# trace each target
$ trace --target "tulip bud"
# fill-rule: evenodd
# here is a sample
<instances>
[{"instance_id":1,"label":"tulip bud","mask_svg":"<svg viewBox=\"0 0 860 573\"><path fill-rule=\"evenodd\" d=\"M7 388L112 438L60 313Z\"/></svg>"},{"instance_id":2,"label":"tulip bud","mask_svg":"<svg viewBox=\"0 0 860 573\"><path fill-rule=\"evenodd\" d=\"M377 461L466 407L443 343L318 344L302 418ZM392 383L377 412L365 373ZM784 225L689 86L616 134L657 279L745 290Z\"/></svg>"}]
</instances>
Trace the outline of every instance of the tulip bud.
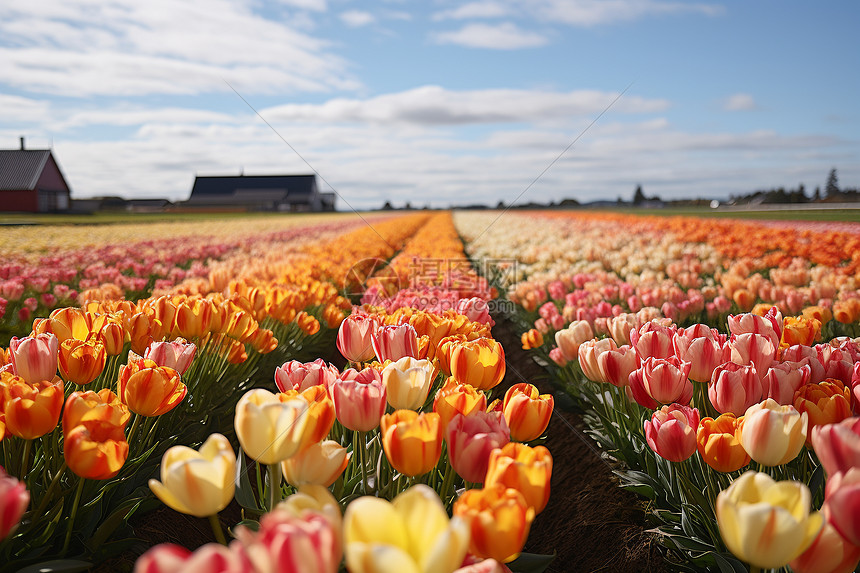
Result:
<instances>
[{"instance_id":1,"label":"tulip bud","mask_svg":"<svg viewBox=\"0 0 860 573\"><path fill-rule=\"evenodd\" d=\"M436 375L435 369L429 360L420 360L410 357L404 357L385 367L382 371L382 381L386 388L387 402L395 409L404 409L419 410L426 400Z\"/></svg>"},{"instance_id":2,"label":"tulip bud","mask_svg":"<svg viewBox=\"0 0 860 573\"><path fill-rule=\"evenodd\" d=\"M97 378L104 370L107 357L104 344L96 340L91 339L86 341L70 338L61 343L59 349L59 370L65 380L81 385L88 384Z\"/></svg>"},{"instance_id":3,"label":"tulip bud","mask_svg":"<svg viewBox=\"0 0 860 573\"><path fill-rule=\"evenodd\" d=\"M756 567L767 569L782 567L800 555L809 547L823 525L822 516L817 512L810 512L811 493L804 484L794 481L776 482L765 473L748 471L718 495L716 506L716 516L721 535L729 550L738 558Z\"/></svg>"},{"instance_id":4,"label":"tulip bud","mask_svg":"<svg viewBox=\"0 0 860 573\"><path fill-rule=\"evenodd\" d=\"M510 387L505 395L503 405L503 412L513 440L521 442L528 442L541 436L548 426L552 415L554 404L554 399L552 395L546 394L541 395L535 386L525 383L519 383Z\"/></svg>"},{"instance_id":5,"label":"tulip bud","mask_svg":"<svg viewBox=\"0 0 860 573\"><path fill-rule=\"evenodd\" d=\"M0 509L0 541L6 539L17 527L29 504L30 496L24 484L13 477L9 476L1 466L0 469Z\"/></svg>"},{"instance_id":6,"label":"tulip bud","mask_svg":"<svg viewBox=\"0 0 860 573\"><path fill-rule=\"evenodd\" d=\"M412 410L398 410L393 413L383 415L379 424L384 451L391 466L404 475L411 477L424 474L433 469L441 456L442 438L439 415L433 412L420 414Z\"/></svg>"},{"instance_id":7,"label":"tulip bud","mask_svg":"<svg viewBox=\"0 0 860 573\"><path fill-rule=\"evenodd\" d=\"M618 387L625 387L629 385L630 374L637 369L637 359L635 351L627 344L616 349L612 349L601 353L597 356L597 363L601 378L604 381Z\"/></svg>"},{"instance_id":8,"label":"tulip bud","mask_svg":"<svg viewBox=\"0 0 860 573\"><path fill-rule=\"evenodd\" d=\"M447 426L445 434L448 450L449 460L456 473L465 480L474 483L483 483L487 473L490 455L493 449L502 447L510 441L510 431L501 412L486 412L478 411L466 416L456 413Z\"/></svg>"},{"instance_id":9,"label":"tulip bud","mask_svg":"<svg viewBox=\"0 0 860 573\"><path fill-rule=\"evenodd\" d=\"M355 363L367 361L374 357L372 342L374 333L377 327L377 320L371 316L351 315L345 318L339 328L337 339L337 347L341 354L348 360Z\"/></svg>"},{"instance_id":10,"label":"tulip bud","mask_svg":"<svg viewBox=\"0 0 860 573\"><path fill-rule=\"evenodd\" d=\"M183 339L180 338L170 342L154 342L149 345L145 351L143 357L153 361L158 365L174 369L181 375L187 371L191 364L196 352L196 345L192 343L188 343Z\"/></svg>"},{"instance_id":11,"label":"tulip bud","mask_svg":"<svg viewBox=\"0 0 860 573\"><path fill-rule=\"evenodd\" d=\"M633 397L639 404L647 408L653 408L655 403L669 404L674 403L689 404L693 393L692 385L687 376L691 366L689 362L684 362L674 356L668 359L656 359L649 357L645 359L640 368L630 374L629 383Z\"/></svg>"},{"instance_id":12,"label":"tulip bud","mask_svg":"<svg viewBox=\"0 0 860 573\"><path fill-rule=\"evenodd\" d=\"M295 455L281 462L282 471L287 482L293 486L312 485L331 486L347 467L350 457L347 453L347 449L341 446L338 442L331 440L326 440L314 444Z\"/></svg>"},{"instance_id":13,"label":"tulip bud","mask_svg":"<svg viewBox=\"0 0 860 573\"><path fill-rule=\"evenodd\" d=\"M741 417L749 407L760 402L762 398L762 388L754 366L742 366L732 362L728 362L714 369L711 381L708 387L708 396L715 409L721 413L731 413Z\"/></svg>"},{"instance_id":14,"label":"tulip bud","mask_svg":"<svg viewBox=\"0 0 860 573\"><path fill-rule=\"evenodd\" d=\"M796 458L805 442L807 436L808 418L807 412L801 413L792 406L782 406L770 398L747 409L743 418L739 425L740 441L747 453L757 462L770 467L784 464Z\"/></svg>"},{"instance_id":15,"label":"tulip bud","mask_svg":"<svg viewBox=\"0 0 860 573\"><path fill-rule=\"evenodd\" d=\"M64 434L63 455L68 466L76 475L87 479L106 480L116 476L127 459L129 448L124 431L124 424L114 424L109 421L97 420L84 420Z\"/></svg>"},{"instance_id":16,"label":"tulip bud","mask_svg":"<svg viewBox=\"0 0 860 573\"><path fill-rule=\"evenodd\" d=\"M312 386L323 385L327 390L339 373L335 367L326 363L320 358L312 362L304 363L294 360L286 362L275 370L274 380L280 391L294 390L301 392Z\"/></svg>"},{"instance_id":17,"label":"tulip bud","mask_svg":"<svg viewBox=\"0 0 860 573\"><path fill-rule=\"evenodd\" d=\"M5 414L5 430L14 435L26 439L33 439L49 433L57 426L62 408L64 395L63 382L59 377L55 376L52 381L44 381L34 384L27 384L23 379L8 372L2 372L0 376L0 391L2 391L2 410Z\"/></svg>"},{"instance_id":18,"label":"tulip bud","mask_svg":"<svg viewBox=\"0 0 860 573\"><path fill-rule=\"evenodd\" d=\"M371 368L366 368L360 372L350 369L342 373L340 378L334 381L330 388L331 397L334 404L337 420L345 427L352 430L366 432L377 428L386 406L386 388L382 382L382 376L378 370Z\"/></svg>"},{"instance_id":19,"label":"tulip bud","mask_svg":"<svg viewBox=\"0 0 860 573\"><path fill-rule=\"evenodd\" d=\"M131 411L143 416L156 416L161 415L173 409L183 400L187 393L187 388L181 380L179 373L172 368L159 366L154 362L146 359L130 359L128 364L121 366L119 375L118 388L118 395Z\"/></svg>"},{"instance_id":20,"label":"tulip bud","mask_svg":"<svg viewBox=\"0 0 860 573\"><path fill-rule=\"evenodd\" d=\"M709 466L717 471L727 473L735 471L749 464L751 458L744 449L740 441L739 423L744 418L738 419L731 413L725 413L715 419L708 417L701 419L696 436L697 447L702 458Z\"/></svg>"},{"instance_id":21,"label":"tulip bud","mask_svg":"<svg viewBox=\"0 0 860 573\"><path fill-rule=\"evenodd\" d=\"M696 452L696 433L699 423L699 413L697 409L677 404L672 404L654 412L650 420L644 421L644 429L647 443L652 450L663 458L673 462L680 462L686 460Z\"/></svg>"},{"instance_id":22,"label":"tulip bud","mask_svg":"<svg viewBox=\"0 0 860 573\"><path fill-rule=\"evenodd\" d=\"M59 342L55 334L37 334L37 335L20 339L16 337L12 338L9 344L9 355L11 360L13 372L22 378L28 383L34 384L38 382L53 380L57 373L58 351Z\"/></svg>"},{"instance_id":23,"label":"tulip bud","mask_svg":"<svg viewBox=\"0 0 860 573\"><path fill-rule=\"evenodd\" d=\"M486 411L487 406L486 395L482 392L467 384L460 384L452 378L436 393L434 400L433 411L440 415L440 427L446 428L456 414L467 416L477 411Z\"/></svg>"},{"instance_id":24,"label":"tulip bud","mask_svg":"<svg viewBox=\"0 0 860 573\"><path fill-rule=\"evenodd\" d=\"M302 445L302 438L308 419L309 404L304 397L298 396L282 401L266 389L251 389L243 395L237 404L234 425L242 450L259 463L270 465L280 462L298 453Z\"/></svg>"},{"instance_id":25,"label":"tulip bud","mask_svg":"<svg viewBox=\"0 0 860 573\"><path fill-rule=\"evenodd\" d=\"M395 361L407 356L412 357L418 357L419 351L418 334L410 324L401 324L399 325L385 325L377 327L371 339L374 354L382 361L390 360Z\"/></svg>"},{"instance_id":26,"label":"tulip bud","mask_svg":"<svg viewBox=\"0 0 860 573\"><path fill-rule=\"evenodd\" d=\"M484 486L488 488L499 484L516 489L523 495L530 507L534 508L536 514L541 512L545 507L548 501L550 493L550 481L552 470L552 457L547 449L541 445L534 448L515 442L511 442L500 448L492 451Z\"/></svg>"},{"instance_id":27,"label":"tulip bud","mask_svg":"<svg viewBox=\"0 0 860 573\"><path fill-rule=\"evenodd\" d=\"M490 338L481 337L475 340L467 341L453 347L451 355L451 370L452 376L462 383L469 384L479 390L488 390L498 385L504 377L506 369L504 349L500 343Z\"/></svg>"},{"instance_id":28,"label":"tulip bud","mask_svg":"<svg viewBox=\"0 0 860 573\"><path fill-rule=\"evenodd\" d=\"M610 338L604 339L595 339L583 342L579 347L578 352L578 360L583 373L588 379L599 382L605 382L599 367L598 359L601 354L608 351L617 349L617 344Z\"/></svg>"},{"instance_id":29,"label":"tulip bud","mask_svg":"<svg viewBox=\"0 0 860 573\"><path fill-rule=\"evenodd\" d=\"M467 490L455 502L453 514L470 522L471 536L469 548L470 553L478 557L495 559L500 562L507 562L517 558L528 536L531 523L535 515L534 509L528 505L522 494L516 490L500 485L480 489Z\"/></svg>"}]
</instances>

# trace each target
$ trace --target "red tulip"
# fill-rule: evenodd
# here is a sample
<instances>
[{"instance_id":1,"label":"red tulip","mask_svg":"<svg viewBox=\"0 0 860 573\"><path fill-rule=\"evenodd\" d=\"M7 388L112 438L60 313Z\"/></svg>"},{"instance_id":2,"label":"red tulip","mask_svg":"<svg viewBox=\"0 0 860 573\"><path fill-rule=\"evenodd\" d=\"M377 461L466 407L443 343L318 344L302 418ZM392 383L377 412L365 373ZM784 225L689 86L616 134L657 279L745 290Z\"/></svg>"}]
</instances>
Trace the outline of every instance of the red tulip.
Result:
<instances>
[{"instance_id":1,"label":"red tulip","mask_svg":"<svg viewBox=\"0 0 860 573\"><path fill-rule=\"evenodd\" d=\"M9 476L1 466L0 468L0 541L6 538L18 525L29 504L30 496L24 484L13 477Z\"/></svg>"},{"instance_id":2,"label":"red tulip","mask_svg":"<svg viewBox=\"0 0 860 573\"><path fill-rule=\"evenodd\" d=\"M602 353L597 356L597 362L601 377L604 381L618 387L629 386L629 375L637 369L637 358L635 350L627 344L616 349L611 349Z\"/></svg>"},{"instance_id":3,"label":"red tulip","mask_svg":"<svg viewBox=\"0 0 860 573\"><path fill-rule=\"evenodd\" d=\"M371 340L373 351L380 361L390 360L395 361L406 356L419 358L419 344L417 332L411 324L406 323L398 325L385 325L377 327Z\"/></svg>"},{"instance_id":4,"label":"red tulip","mask_svg":"<svg viewBox=\"0 0 860 573\"><path fill-rule=\"evenodd\" d=\"M321 358L312 362L304 363L294 360L286 362L275 370L274 378L276 384L280 391L294 390L301 392L312 386L321 385L328 389L333 381L337 379L339 372L335 367L325 362Z\"/></svg>"},{"instance_id":5,"label":"red tulip","mask_svg":"<svg viewBox=\"0 0 860 573\"><path fill-rule=\"evenodd\" d=\"M741 366L730 361L714 369L711 381L708 387L708 396L715 409L721 413L731 412L736 416L742 416L749 407L761 401L762 397L762 391L760 382L754 366Z\"/></svg>"},{"instance_id":6,"label":"red tulip","mask_svg":"<svg viewBox=\"0 0 860 573\"><path fill-rule=\"evenodd\" d=\"M644 427L647 443L653 451L668 461L679 462L686 460L696 452L697 446L696 436L699 423L699 413L697 409L678 404L666 405L654 412L651 419L644 422Z\"/></svg>"},{"instance_id":7,"label":"red tulip","mask_svg":"<svg viewBox=\"0 0 860 573\"><path fill-rule=\"evenodd\" d=\"M490 454L494 448L500 448L510 441L510 431L501 412L486 412L478 411L466 416L456 413L449 423L445 434L448 447L448 453L451 465L460 477L469 482L482 483L485 479L489 463Z\"/></svg>"},{"instance_id":8,"label":"red tulip","mask_svg":"<svg viewBox=\"0 0 860 573\"><path fill-rule=\"evenodd\" d=\"M599 382L605 382L599 367L598 359L601 354L607 351L618 349L613 339L609 338L603 339L595 339L584 342L579 346L578 353L579 363L584 375L591 380Z\"/></svg>"},{"instance_id":9,"label":"red tulip","mask_svg":"<svg viewBox=\"0 0 860 573\"><path fill-rule=\"evenodd\" d=\"M706 383L711 380L712 375L716 367L730 359L730 352L726 344L717 339L710 328L698 329L692 327L675 332L673 343L675 355L682 360L691 363L690 380Z\"/></svg>"},{"instance_id":10,"label":"red tulip","mask_svg":"<svg viewBox=\"0 0 860 573\"><path fill-rule=\"evenodd\" d=\"M662 359L646 358L641 367L630 374L629 381L632 394L635 400L641 405L648 408L653 408L660 403L667 404L675 402L683 404L688 404L692 398L693 388L687 376L691 366L689 362L684 362L674 356L668 359Z\"/></svg>"},{"instance_id":11,"label":"red tulip","mask_svg":"<svg viewBox=\"0 0 860 573\"><path fill-rule=\"evenodd\" d=\"M632 331L630 337L631 345L635 350L641 362L647 358L664 359L674 355L673 341L677 328L673 326L670 327L661 325L658 321L651 321L646 323L638 330Z\"/></svg>"},{"instance_id":12,"label":"red tulip","mask_svg":"<svg viewBox=\"0 0 860 573\"><path fill-rule=\"evenodd\" d=\"M779 346L779 343L782 337L783 319L781 314L776 307L772 307L764 316L748 313L735 316L730 314L728 317L728 326L731 333L736 336L747 333L762 335L769 339L775 348Z\"/></svg>"},{"instance_id":13,"label":"red tulip","mask_svg":"<svg viewBox=\"0 0 860 573\"><path fill-rule=\"evenodd\" d=\"M729 343L731 350L731 361L741 365L753 365L760 378L765 375L775 359L778 346L773 344L772 340L764 335L748 333L738 335L734 335Z\"/></svg>"},{"instance_id":14,"label":"red tulip","mask_svg":"<svg viewBox=\"0 0 860 573\"><path fill-rule=\"evenodd\" d=\"M842 537L855 546L860 546L860 468L855 467L844 473L837 473L830 476L827 482L824 504L822 510L827 520L839 533Z\"/></svg>"}]
</instances>

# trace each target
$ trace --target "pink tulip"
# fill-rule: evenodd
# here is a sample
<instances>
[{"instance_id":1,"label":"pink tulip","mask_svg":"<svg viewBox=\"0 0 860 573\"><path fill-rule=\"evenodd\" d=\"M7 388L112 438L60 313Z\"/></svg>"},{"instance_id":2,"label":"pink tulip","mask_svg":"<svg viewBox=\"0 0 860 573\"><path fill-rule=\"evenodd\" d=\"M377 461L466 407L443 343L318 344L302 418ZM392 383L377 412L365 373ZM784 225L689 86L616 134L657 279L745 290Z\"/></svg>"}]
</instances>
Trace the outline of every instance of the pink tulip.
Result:
<instances>
[{"instance_id":1,"label":"pink tulip","mask_svg":"<svg viewBox=\"0 0 860 573\"><path fill-rule=\"evenodd\" d=\"M613 350L617 348L614 341L609 337L604 339L593 339L585 342L579 346L578 353L578 360L583 373L588 379L599 382L605 382L598 364L598 358L600 354L609 350Z\"/></svg>"},{"instance_id":2,"label":"pink tulip","mask_svg":"<svg viewBox=\"0 0 860 573\"><path fill-rule=\"evenodd\" d=\"M33 337L18 338L14 337L10 340L9 348L13 372L22 378L28 383L33 384L44 381L50 381L57 375L58 351L59 345L58 338L53 334L39 334Z\"/></svg>"},{"instance_id":3,"label":"pink tulip","mask_svg":"<svg viewBox=\"0 0 860 573\"><path fill-rule=\"evenodd\" d=\"M185 548L171 544L162 544L154 546L140 557L135 564L134 573L253 573L254 569L243 548L239 542L234 541L229 547L214 543L207 544L192 552Z\"/></svg>"},{"instance_id":4,"label":"pink tulip","mask_svg":"<svg viewBox=\"0 0 860 573\"><path fill-rule=\"evenodd\" d=\"M334 366L325 362L320 358L312 362L304 363L294 360L286 362L275 370L274 379L278 388L282 393L292 389L301 392L315 385L323 385L327 391L333 381L337 379L339 372Z\"/></svg>"},{"instance_id":5,"label":"pink tulip","mask_svg":"<svg viewBox=\"0 0 860 573\"><path fill-rule=\"evenodd\" d=\"M30 496L24 484L13 477L9 476L1 466L0 468L0 541L6 538L18 525L29 504Z\"/></svg>"},{"instance_id":6,"label":"pink tulip","mask_svg":"<svg viewBox=\"0 0 860 573\"><path fill-rule=\"evenodd\" d=\"M811 371L808 383L815 384L821 382L826 378L824 367L818 359L818 354L815 348L801 345L794 345L782 351L782 362L803 363L809 365Z\"/></svg>"},{"instance_id":7,"label":"pink tulip","mask_svg":"<svg viewBox=\"0 0 860 573\"><path fill-rule=\"evenodd\" d=\"M418 335L412 325L407 323L398 325L384 325L377 328L371 340L374 353L380 361L396 361L404 357L418 358L419 350Z\"/></svg>"},{"instance_id":8,"label":"pink tulip","mask_svg":"<svg viewBox=\"0 0 860 573\"><path fill-rule=\"evenodd\" d=\"M337 573L342 555L342 543L334 527L327 517L316 513L309 513L300 518L285 510L274 510L261 518L259 531L255 533L245 527L236 533L238 538L244 545L256 572Z\"/></svg>"},{"instance_id":9,"label":"pink tulip","mask_svg":"<svg viewBox=\"0 0 860 573\"><path fill-rule=\"evenodd\" d=\"M630 332L638 327L638 321L636 315L632 313L623 313L609 320L609 331L610 335L618 345L630 345Z\"/></svg>"},{"instance_id":10,"label":"pink tulip","mask_svg":"<svg viewBox=\"0 0 860 573\"><path fill-rule=\"evenodd\" d=\"M693 393L693 388L688 376L691 364L674 357L665 359L646 358L641 367L630 374L629 379L630 388L635 400L641 405L647 408L654 408L656 403L669 404L676 402L682 404L689 404Z\"/></svg>"},{"instance_id":11,"label":"pink tulip","mask_svg":"<svg viewBox=\"0 0 860 573\"><path fill-rule=\"evenodd\" d=\"M765 376L761 381L763 398L771 398L783 405L793 404L794 393L801 387L809 383L812 371L808 358L804 358L802 362L788 362L776 363L770 368Z\"/></svg>"},{"instance_id":12,"label":"pink tulip","mask_svg":"<svg viewBox=\"0 0 860 573\"><path fill-rule=\"evenodd\" d=\"M822 510L828 522L830 522L842 537L855 546L860 546L860 467L855 467L843 473L839 472L829 477L826 487L825 500Z\"/></svg>"},{"instance_id":13,"label":"pink tulip","mask_svg":"<svg viewBox=\"0 0 860 573\"><path fill-rule=\"evenodd\" d=\"M721 413L731 412L736 416L742 416L750 406L761 401L762 397L762 388L754 366L741 366L730 361L714 369L711 381L708 386L708 396L715 409Z\"/></svg>"},{"instance_id":14,"label":"pink tulip","mask_svg":"<svg viewBox=\"0 0 860 573\"><path fill-rule=\"evenodd\" d=\"M851 544L845 540L831 524L825 521L824 525L810 546L798 557L788 563L794 573L852 573L860 560L860 547Z\"/></svg>"},{"instance_id":15,"label":"pink tulip","mask_svg":"<svg viewBox=\"0 0 860 573\"><path fill-rule=\"evenodd\" d=\"M494 322L490 315L487 301L479 297L473 297L466 299L459 299L456 304L455 309L457 313L464 315L472 322L478 322L492 327Z\"/></svg>"},{"instance_id":16,"label":"pink tulip","mask_svg":"<svg viewBox=\"0 0 860 573\"><path fill-rule=\"evenodd\" d=\"M750 313L746 313L738 315L729 315L728 320L729 331L736 336L744 334L755 334L762 335L771 340L775 348L778 346L782 336L783 318L781 314L776 307L772 307L765 316L760 316Z\"/></svg>"},{"instance_id":17,"label":"pink tulip","mask_svg":"<svg viewBox=\"0 0 860 573\"><path fill-rule=\"evenodd\" d=\"M378 324L374 317L364 315L354 314L348 316L342 321L338 331L336 343L339 352L349 361L355 363L368 361L374 357L374 350L372 344L373 336Z\"/></svg>"},{"instance_id":18,"label":"pink tulip","mask_svg":"<svg viewBox=\"0 0 860 573\"><path fill-rule=\"evenodd\" d=\"M710 328L696 328L704 325L694 325L694 327L677 331L673 339L674 352L680 359L691 363L690 379L699 382L708 382L711 378L715 368L729 359L730 353L728 346L718 340Z\"/></svg>"},{"instance_id":19,"label":"pink tulip","mask_svg":"<svg viewBox=\"0 0 860 573\"><path fill-rule=\"evenodd\" d=\"M776 354L777 346L765 335L750 333L746 333L738 335L733 335L732 339L729 343L731 354L731 361L737 364L744 365L754 365L759 377L763 377L774 361Z\"/></svg>"},{"instance_id":20,"label":"pink tulip","mask_svg":"<svg viewBox=\"0 0 860 573\"><path fill-rule=\"evenodd\" d=\"M359 372L353 369L347 369L330 385L330 394L335 407L336 417L341 424L351 430L367 432L378 427L386 406L386 389L382 381L381 372L371 368L367 368Z\"/></svg>"},{"instance_id":21,"label":"pink tulip","mask_svg":"<svg viewBox=\"0 0 860 573\"><path fill-rule=\"evenodd\" d=\"M849 386L853 377L854 363L851 353L848 348L834 347L828 344L820 344L814 347L817 351L818 359L824 368L824 378L835 378L841 381L844 385Z\"/></svg>"},{"instance_id":22,"label":"pink tulip","mask_svg":"<svg viewBox=\"0 0 860 573\"><path fill-rule=\"evenodd\" d=\"M834 424L827 424L813 428L811 440L814 449L828 476L841 472L846 472L854 467L860 468L860 417L853 417Z\"/></svg>"},{"instance_id":23,"label":"pink tulip","mask_svg":"<svg viewBox=\"0 0 860 573\"><path fill-rule=\"evenodd\" d=\"M664 326L655 321L648 321L638 330L632 330L630 334L631 347L633 346L641 363L647 358L663 359L672 356L674 352L672 341L677 330L675 326L670 327Z\"/></svg>"},{"instance_id":24,"label":"pink tulip","mask_svg":"<svg viewBox=\"0 0 860 573\"><path fill-rule=\"evenodd\" d=\"M696 452L696 435L699 423L699 413L697 409L677 404L664 406L653 413L651 420L644 421L644 427L647 443L653 451L668 461L679 462L686 460Z\"/></svg>"},{"instance_id":25,"label":"pink tulip","mask_svg":"<svg viewBox=\"0 0 860 573\"><path fill-rule=\"evenodd\" d=\"M557 347L550 350L549 355L550 359L557 364L561 368L565 367L568 363L563 354L560 348Z\"/></svg>"},{"instance_id":26,"label":"pink tulip","mask_svg":"<svg viewBox=\"0 0 860 573\"><path fill-rule=\"evenodd\" d=\"M485 412L477 411L467 416L456 413L448 424L445 435L451 465L458 475L468 482L483 483L487 472L491 451L510 442L510 430L501 411Z\"/></svg>"},{"instance_id":27,"label":"pink tulip","mask_svg":"<svg viewBox=\"0 0 860 573\"><path fill-rule=\"evenodd\" d=\"M598 355L597 360L599 370L604 381L619 387L627 386L629 383L629 377L631 373L637 369L636 358L636 353L628 344L615 349L611 349Z\"/></svg>"},{"instance_id":28,"label":"pink tulip","mask_svg":"<svg viewBox=\"0 0 860 573\"><path fill-rule=\"evenodd\" d=\"M167 342L151 342L144 352L144 358L154 361L157 365L171 368L182 374L186 372L190 366L196 353L196 344L186 342L182 337L175 340Z\"/></svg>"}]
</instances>

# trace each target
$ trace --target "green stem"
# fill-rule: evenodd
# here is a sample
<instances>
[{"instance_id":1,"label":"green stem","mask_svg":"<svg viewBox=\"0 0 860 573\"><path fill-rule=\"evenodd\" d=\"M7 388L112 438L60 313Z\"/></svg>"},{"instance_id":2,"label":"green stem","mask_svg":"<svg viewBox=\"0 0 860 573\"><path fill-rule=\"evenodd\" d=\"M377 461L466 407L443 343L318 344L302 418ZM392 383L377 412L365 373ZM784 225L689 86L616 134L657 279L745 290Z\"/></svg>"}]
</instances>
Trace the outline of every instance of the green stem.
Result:
<instances>
[{"instance_id":1,"label":"green stem","mask_svg":"<svg viewBox=\"0 0 860 573\"><path fill-rule=\"evenodd\" d=\"M276 463L268 465L269 487L269 511L273 510L277 502L280 502L280 484L281 480L280 469L280 464Z\"/></svg>"},{"instance_id":2,"label":"green stem","mask_svg":"<svg viewBox=\"0 0 860 573\"><path fill-rule=\"evenodd\" d=\"M208 517L211 526L216 539L219 543L226 546L227 545L227 541L220 523L217 513Z\"/></svg>"},{"instance_id":3,"label":"green stem","mask_svg":"<svg viewBox=\"0 0 860 573\"><path fill-rule=\"evenodd\" d=\"M358 432L359 460L362 478L363 495L368 495L368 486L366 462L367 449L365 432Z\"/></svg>"},{"instance_id":4,"label":"green stem","mask_svg":"<svg viewBox=\"0 0 860 573\"><path fill-rule=\"evenodd\" d=\"M134 413L134 420L128 435L127 442L131 448L133 446L133 439L137 432L139 426L143 417L144 416Z\"/></svg>"},{"instance_id":5,"label":"green stem","mask_svg":"<svg viewBox=\"0 0 860 573\"><path fill-rule=\"evenodd\" d=\"M61 554L66 555L69 546L76 516L80 502L85 480L84 478L80 478L77 488L70 515L66 534Z\"/></svg>"},{"instance_id":6,"label":"green stem","mask_svg":"<svg viewBox=\"0 0 860 573\"><path fill-rule=\"evenodd\" d=\"M42 515L51 498L52 493L67 468L65 460L62 465L53 478L48 487L38 508L33 512L33 516L38 516Z\"/></svg>"},{"instance_id":7,"label":"green stem","mask_svg":"<svg viewBox=\"0 0 860 573\"><path fill-rule=\"evenodd\" d=\"M33 440L27 438L24 442L24 448L22 456L21 475L21 479L25 480L27 475L29 472L29 466L30 456L32 445Z\"/></svg>"},{"instance_id":8,"label":"green stem","mask_svg":"<svg viewBox=\"0 0 860 573\"><path fill-rule=\"evenodd\" d=\"M454 474L453 467L450 463L446 464L442 484L440 490L442 500L444 505L448 508L448 499L450 496L450 489Z\"/></svg>"}]
</instances>

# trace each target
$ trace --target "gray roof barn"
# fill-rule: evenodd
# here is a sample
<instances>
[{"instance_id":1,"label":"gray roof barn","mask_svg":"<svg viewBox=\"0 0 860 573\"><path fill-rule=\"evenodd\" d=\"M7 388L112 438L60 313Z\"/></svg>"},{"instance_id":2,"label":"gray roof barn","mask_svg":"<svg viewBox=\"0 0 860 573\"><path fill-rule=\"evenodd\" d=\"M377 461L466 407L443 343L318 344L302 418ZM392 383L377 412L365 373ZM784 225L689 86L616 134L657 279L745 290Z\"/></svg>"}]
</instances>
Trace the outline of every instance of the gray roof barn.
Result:
<instances>
[{"instance_id":1,"label":"gray roof barn","mask_svg":"<svg viewBox=\"0 0 860 573\"><path fill-rule=\"evenodd\" d=\"M196 176L190 197L182 206L189 208L204 208L239 209L259 211L334 211L334 193L319 193L315 174L308 175Z\"/></svg>"},{"instance_id":2,"label":"gray roof barn","mask_svg":"<svg viewBox=\"0 0 860 573\"><path fill-rule=\"evenodd\" d=\"M0 211L40 212L63 211L68 210L70 203L70 189L59 167L50 150L29 150L24 148L24 140L22 137L20 149L0 150Z\"/></svg>"}]
</instances>

